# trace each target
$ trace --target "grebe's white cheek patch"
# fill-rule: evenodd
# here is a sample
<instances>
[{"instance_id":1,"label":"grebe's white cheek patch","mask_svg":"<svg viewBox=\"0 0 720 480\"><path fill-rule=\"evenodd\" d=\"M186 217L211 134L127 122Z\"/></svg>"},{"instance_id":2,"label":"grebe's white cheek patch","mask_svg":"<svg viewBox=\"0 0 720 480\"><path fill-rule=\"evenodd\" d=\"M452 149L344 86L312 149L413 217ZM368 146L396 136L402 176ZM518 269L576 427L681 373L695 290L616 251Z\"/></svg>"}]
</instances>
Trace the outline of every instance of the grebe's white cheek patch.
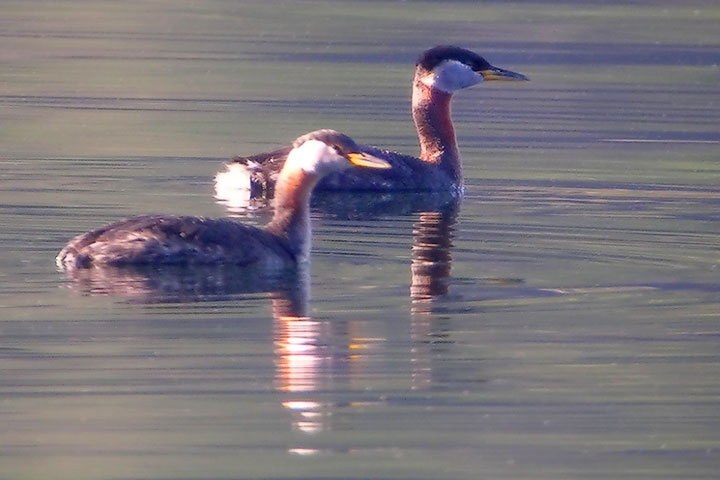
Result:
<instances>
[{"instance_id":1,"label":"grebe's white cheek patch","mask_svg":"<svg viewBox=\"0 0 720 480\"><path fill-rule=\"evenodd\" d=\"M292 151L286 162L294 167L308 173L321 176L344 168L345 163L342 158L334 149L323 142L318 140L309 140L299 147Z\"/></svg>"},{"instance_id":2,"label":"grebe's white cheek patch","mask_svg":"<svg viewBox=\"0 0 720 480\"><path fill-rule=\"evenodd\" d=\"M311 173L317 172L318 165L325 154L325 152L328 148L325 143L317 140L309 140L291 151L286 161L285 168L300 170Z\"/></svg>"},{"instance_id":3,"label":"grebe's white cheek patch","mask_svg":"<svg viewBox=\"0 0 720 480\"><path fill-rule=\"evenodd\" d=\"M433 70L432 74L425 77L422 81L427 85L441 90L447 93L453 93L458 90L472 86L482 81L482 76L474 71L466 64L453 60L448 60L440 64Z\"/></svg>"}]
</instances>

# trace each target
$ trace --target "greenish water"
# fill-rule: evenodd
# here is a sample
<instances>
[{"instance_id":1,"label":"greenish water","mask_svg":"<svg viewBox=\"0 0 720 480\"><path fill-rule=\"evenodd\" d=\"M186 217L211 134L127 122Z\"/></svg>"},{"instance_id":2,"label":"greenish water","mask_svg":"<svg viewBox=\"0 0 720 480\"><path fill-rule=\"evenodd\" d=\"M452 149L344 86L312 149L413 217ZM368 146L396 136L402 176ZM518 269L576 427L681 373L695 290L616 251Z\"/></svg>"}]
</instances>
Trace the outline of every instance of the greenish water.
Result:
<instances>
[{"instance_id":1,"label":"greenish water","mask_svg":"<svg viewBox=\"0 0 720 480\"><path fill-rule=\"evenodd\" d=\"M524 2L198 2L3 1L0 19L0 246L0 478L175 479L266 478L279 479L713 479L720 466L720 146L719 9L715 2L602 2L597 6L539 0ZM452 108L468 183L462 204L442 206L411 195L368 200L326 195L315 200L313 264L308 278L249 285L231 269L102 272L70 279L55 270L53 255L75 234L125 216L153 212L222 216L229 213L213 200L212 178L224 157L272 148L314 128L335 127L360 141L412 153L418 147L408 111L413 61L422 48L452 42L483 53L493 64L527 74L533 81L520 85L480 85L458 94ZM262 225L270 213L264 208L244 215L244 221Z\"/></svg>"}]
</instances>

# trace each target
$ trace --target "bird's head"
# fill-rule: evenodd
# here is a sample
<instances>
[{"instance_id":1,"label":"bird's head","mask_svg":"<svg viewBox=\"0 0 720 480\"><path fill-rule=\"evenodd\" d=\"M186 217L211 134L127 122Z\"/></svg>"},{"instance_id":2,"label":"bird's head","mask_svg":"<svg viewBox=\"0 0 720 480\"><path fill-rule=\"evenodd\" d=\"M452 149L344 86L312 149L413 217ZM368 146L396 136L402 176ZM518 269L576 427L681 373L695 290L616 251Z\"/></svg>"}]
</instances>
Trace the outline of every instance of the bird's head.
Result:
<instances>
[{"instance_id":1,"label":"bird's head","mask_svg":"<svg viewBox=\"0 0 720 480\"><path fill-rule=\"evenodd\" d=\"M437 46L423 52L419 57L416 66L416 77L423 83L429 86L443 91L447 93L453 93L458 90L469 87L483 81L528 81L527 76L493 66L481 56L469 50L454 46Z\"/></svg>"},{"instance_id":2,"label":"bird's head","mask_svg":"<svg viewBox=\"0 0 720 480\"><path fill-rule=\"evenodd\" d=\"M324 129L308 133L295 140L292 150L287 159L287 163L306 172L315 174L321 177L333 172L344 170L353 166L385 169L390 168L390 164L383 160L362 151L356 143L348 136L330 129Z\"/></svg>"}]
</instances>

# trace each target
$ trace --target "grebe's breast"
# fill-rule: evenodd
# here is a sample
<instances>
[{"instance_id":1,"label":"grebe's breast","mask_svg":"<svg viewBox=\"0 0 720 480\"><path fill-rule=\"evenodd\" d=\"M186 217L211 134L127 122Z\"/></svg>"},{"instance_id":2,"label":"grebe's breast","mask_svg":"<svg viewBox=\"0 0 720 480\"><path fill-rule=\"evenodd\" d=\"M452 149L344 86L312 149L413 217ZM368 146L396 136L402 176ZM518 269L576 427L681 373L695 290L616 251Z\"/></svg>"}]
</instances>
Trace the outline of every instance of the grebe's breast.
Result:
<instances>
[{"instance_id":1,"label":"grebe's breast","mask_svg":"<svg viewBox=\"0 0 720 480\"><path fill-rule=\"evenodd\" d=\"M295 257L283 240L264 230L225 219L208 219L186 216L146 215L123 220L75 237L59 254L56 259L58 266L65 269L82 268L98 265L156 264L215 264L222 263L265 268L283 268L295 265Z\"/></svg>"}]
</instances>

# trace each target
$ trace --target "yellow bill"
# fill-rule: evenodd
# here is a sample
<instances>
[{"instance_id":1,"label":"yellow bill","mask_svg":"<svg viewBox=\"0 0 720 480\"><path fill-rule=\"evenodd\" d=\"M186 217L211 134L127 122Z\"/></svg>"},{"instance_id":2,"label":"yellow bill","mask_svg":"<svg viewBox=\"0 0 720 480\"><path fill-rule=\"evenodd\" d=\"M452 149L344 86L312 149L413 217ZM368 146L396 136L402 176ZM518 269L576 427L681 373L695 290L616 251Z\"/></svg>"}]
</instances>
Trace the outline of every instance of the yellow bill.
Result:
<instances>
[{"instance_id":1,"label":"yellow bill","mask_svg":"<svg viewBox=\"0 0 720 480\"><path fill-rule=\"evenodd\" d=\"M374 168L383 169L388 169L392 167L387 161L364 152L354 152L352 153L348 153L346 156L350 162L354 165L362 167Z\"/></svg>"},{"instance_id":2,"label":"yellow bill","mask_svg":"<svg viewBox=\"0 0 720 480\"><path fill-rule=\"evenodd\" d=\"M522 74L503 69L496 67L493 67L486 69L476 72L482 75L484 81L529 81L529 78Z\"/></svg>"}]
</instances>

